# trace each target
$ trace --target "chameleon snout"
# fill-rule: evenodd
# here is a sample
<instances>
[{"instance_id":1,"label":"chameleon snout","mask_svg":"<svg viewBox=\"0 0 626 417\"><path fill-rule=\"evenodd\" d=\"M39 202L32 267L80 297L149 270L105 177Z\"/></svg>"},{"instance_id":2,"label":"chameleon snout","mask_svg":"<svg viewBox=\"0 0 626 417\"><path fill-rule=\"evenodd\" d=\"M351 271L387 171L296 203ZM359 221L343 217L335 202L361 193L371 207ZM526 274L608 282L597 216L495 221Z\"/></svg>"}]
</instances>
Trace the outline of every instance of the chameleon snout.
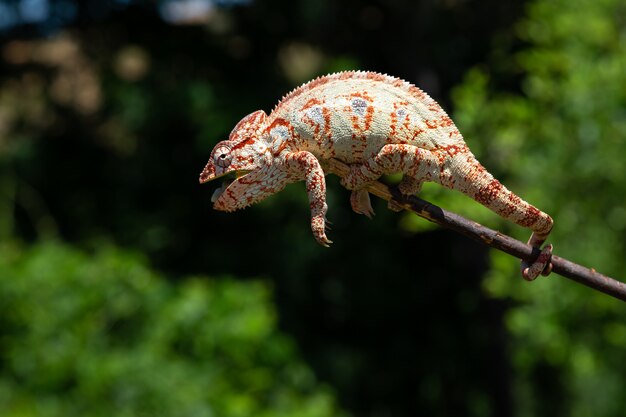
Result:
<instances>
[{"instance_id":1,"label":"chameleon snout","mask_svg":"<svg viewBox=\"0 0 626 417\"><path fill-rule=\"evenodd\" d=\"M206 183L206 182L210 181L216 177L215 172L215 168L213 164L210 163L206 165L206 166L201 173L199 179L200 184Z\"/></svg>"}]
</instances>

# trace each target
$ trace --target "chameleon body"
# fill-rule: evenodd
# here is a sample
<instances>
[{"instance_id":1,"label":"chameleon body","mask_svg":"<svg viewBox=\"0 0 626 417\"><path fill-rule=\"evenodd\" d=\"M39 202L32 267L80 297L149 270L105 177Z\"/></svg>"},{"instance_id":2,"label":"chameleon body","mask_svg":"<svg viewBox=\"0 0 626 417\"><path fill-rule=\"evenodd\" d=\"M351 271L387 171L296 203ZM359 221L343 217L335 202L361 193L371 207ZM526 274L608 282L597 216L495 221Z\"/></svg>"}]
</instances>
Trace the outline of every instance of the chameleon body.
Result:
<instances>
[{"instance_id":1,"label":"chameleon body","mask_svg":"<svg viewBox=\"0 0 626 417\"><path fill-rule=\"evenodd\" d=\"M483 167L470 151L452 120L435 101L419 88L401 79L372 72L348 71L324 76L302 85L286 95L269 115L260 110L245 117L235 126L228 139L217 144L200 176L201 184L233 172L237 175L233 182L226 182L212 196L215 209L229 211L243 208L283 189L286 184L301 180L305 181L311 209L311 229L318 242L327 247L330 243L325 233L327 208L323 164L332 157L351 165L350 173L342 179L342 185L353 191L350 199L353 211L371 217L373 213L365 186L385 174L403 172L403 178L398 188L405 196L418 193L423 182L432 181L464 193L501 216L534 231L528 243L539 248L553 227L551 217L523 200L506 188ZM522 264L522 275L532 280L540 273L549 274L551 248L549 244L532 265Z\"/></svg>"}]
</instances>

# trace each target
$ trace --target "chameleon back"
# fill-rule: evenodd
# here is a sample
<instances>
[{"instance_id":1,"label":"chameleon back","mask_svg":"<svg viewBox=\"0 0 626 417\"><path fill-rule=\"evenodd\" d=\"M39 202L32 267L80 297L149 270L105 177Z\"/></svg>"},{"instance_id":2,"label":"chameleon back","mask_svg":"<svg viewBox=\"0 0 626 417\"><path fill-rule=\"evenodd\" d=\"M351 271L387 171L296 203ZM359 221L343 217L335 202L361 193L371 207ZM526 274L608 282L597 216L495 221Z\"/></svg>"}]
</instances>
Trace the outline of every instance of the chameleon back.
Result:
<instances>
[{"instance_id":1,"label":"chameleon back","mask_svg":"<svg viewBox=\"0 0 626 417\"><path fill-rule=\"evenodd\" d=\"M308 150L321 159L336 158L348 163L359 163L373 156L387 143L408 144L431 150L444 146L464 143L462 136L452 121L441 107L428 95L410 83L394 77L368 72L342 72L314 80L296 89L284 97L269 116L270 135L273 127L290 124L295 148Z\"/></svg>"}]
</instances>

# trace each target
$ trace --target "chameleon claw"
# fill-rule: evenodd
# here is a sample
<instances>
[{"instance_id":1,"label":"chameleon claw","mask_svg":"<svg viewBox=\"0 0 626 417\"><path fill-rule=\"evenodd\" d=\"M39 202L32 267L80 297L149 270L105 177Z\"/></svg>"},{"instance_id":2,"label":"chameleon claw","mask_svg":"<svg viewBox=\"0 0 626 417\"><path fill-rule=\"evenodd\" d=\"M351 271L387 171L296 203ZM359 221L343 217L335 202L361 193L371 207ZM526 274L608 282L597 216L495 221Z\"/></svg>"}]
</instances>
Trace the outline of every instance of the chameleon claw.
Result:
<instances>
[{"instance_id":1,"label":"chameleon claw","mask_svg":"<svg viewBox=\"0 0 626 417\"><path fill-rule=\"evenodd\" d=\"M552 254L553 246L550 244L544 247L539 255L535 261L531 264L525 261L522 261L522 277L528 281L532 281L537 278L540 274L545 276L549 275L552 269L552 263L550 262Z\"/></svg>"},{"instance_id":2,"label":"chameleon claw","mask_svg":"<svg viewBox=\"0 0 626 417\"><path fill-rule=\"evenodd\" d=\"M315 239L319 242L318 243L325 247L330 247L330 244L334 243L324 235Z\"/></svg>"},{"instance_id":3,"label":"chameleon claw","mask_svg":"<svg viewBox=\"0 0 626 417\"><path fill-rule=\"evenodd\" d=\"M326 232L329 228L328 222L323 214L316 216L312 217L311 228L314 236L317 242L323 246L328 247L333 242L326 237Z\"/></svg>"}]
</instances>

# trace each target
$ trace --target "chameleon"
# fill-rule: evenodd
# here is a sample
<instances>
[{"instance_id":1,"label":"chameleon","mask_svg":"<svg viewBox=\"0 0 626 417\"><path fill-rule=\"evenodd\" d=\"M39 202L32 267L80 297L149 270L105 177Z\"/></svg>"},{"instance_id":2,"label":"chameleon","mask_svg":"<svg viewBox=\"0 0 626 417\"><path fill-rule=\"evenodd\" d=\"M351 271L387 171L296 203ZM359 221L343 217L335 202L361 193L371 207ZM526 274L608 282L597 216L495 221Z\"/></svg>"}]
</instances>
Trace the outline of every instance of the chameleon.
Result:
<instances>
[{"instance_id":1,"label":"chameleon","mask_svg":"<svg viewBox=\"0 0 626 417\"><path fill-rule=\"evenodd\" d=\"M238 122L227 139L216 144L199 179L202 184L233 173L210 197L215 210L232 211L244 208L282 190L287 184L304 180L309 201L313 236L321 245L328 246L332 243L327 237L325 165L331 157L350 165L350 170L340 184L351 191L350 202L354 212L370 217L374 214L366 186L386 174L403 173L398 188L403 195L416 195L423 183L429 181L463 193L504 218L533 231L527 244L541 248L553 226L552 218L507 189L484 168L469 149L455 124L438 103L418 87L399 78L374 72L358 71L345 71L319 77L296 88L282 98L268 116L263 110L254 111ZM523 260L521 271L524 279L533 280L540 274L550 274L552 245L546 245L532 264ZM390 204L391 209L400 210L398 205Z\"/></svg>"}]
</instances>

